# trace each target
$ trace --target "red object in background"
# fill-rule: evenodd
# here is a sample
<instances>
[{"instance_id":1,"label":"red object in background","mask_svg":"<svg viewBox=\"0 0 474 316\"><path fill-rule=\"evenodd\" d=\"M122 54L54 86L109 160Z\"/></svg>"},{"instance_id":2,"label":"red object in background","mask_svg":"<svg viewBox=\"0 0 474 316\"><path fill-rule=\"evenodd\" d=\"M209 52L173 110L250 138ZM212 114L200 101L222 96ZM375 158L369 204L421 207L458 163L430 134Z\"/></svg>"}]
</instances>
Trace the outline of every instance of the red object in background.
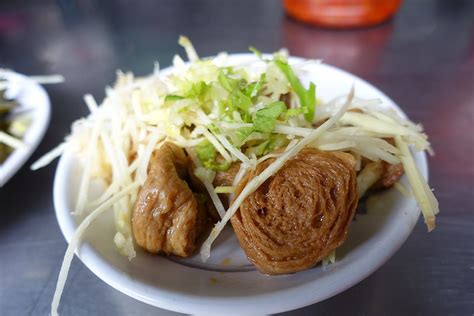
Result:
<instances>
[{"instance_id":1,"label":"red object in background","mask_svg":"<svg viewBox=\"0 0 474 316\"><path fill-rule=\"evenodd\" d=\"M307 23L325 27L338 28L351 28L375 25L385 21L395 14L399 7L401 0L284 0L284 6L288 15L296 19Z\"/></svg>"},{"instance_id":2,"label":"red object in background","mask_svg":"<svg viewBox=\"0 0 474 316\"><path fill-rule=\"evenodd\" d=\"M392 58L387 53L386 49L391 40L395 28L393 23L389 23L375 27L362 30L334 31L318 28L308 27L289 18L283 19L281 32L282 36L282 41L281 46L286 48L290 51L292 55L308 58L315 58L322 59L324 62L354 73L366 79L372 80L379 72L384 62L384 58L388 59Z\"/></svg>"}]
</instances>

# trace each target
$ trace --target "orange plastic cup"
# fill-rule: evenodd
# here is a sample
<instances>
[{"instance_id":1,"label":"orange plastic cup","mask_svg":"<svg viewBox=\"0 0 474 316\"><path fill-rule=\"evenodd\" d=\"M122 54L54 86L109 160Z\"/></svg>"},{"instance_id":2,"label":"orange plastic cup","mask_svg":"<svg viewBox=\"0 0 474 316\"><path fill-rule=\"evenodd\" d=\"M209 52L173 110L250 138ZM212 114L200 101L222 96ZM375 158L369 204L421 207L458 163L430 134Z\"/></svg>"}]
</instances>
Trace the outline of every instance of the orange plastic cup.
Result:
<instances>
[{"instance_id":1,"label":"orange plastic cup","mask_svg":"<svg viewBox=\"0 0 474 316\"><path fill-rule=\"evenodd\" d=\"M324 27L335 28L353 28L371 26L384 22L394 15L400 6L401 0L283 0L284 6L288 15L303 22Z\"/></svg>"}]
</instances>

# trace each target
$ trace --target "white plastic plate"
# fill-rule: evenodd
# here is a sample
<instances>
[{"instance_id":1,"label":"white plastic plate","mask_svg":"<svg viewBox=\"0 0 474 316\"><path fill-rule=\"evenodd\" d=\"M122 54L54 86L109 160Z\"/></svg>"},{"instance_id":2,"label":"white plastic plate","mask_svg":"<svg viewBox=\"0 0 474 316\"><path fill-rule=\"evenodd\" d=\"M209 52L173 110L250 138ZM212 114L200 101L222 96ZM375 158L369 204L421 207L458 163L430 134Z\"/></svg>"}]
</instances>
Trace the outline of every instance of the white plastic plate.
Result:
<instances>
[{"instance_id":1,"label":"white plastic plate","mask_svg":"<svg viewBox=\"0 0 474 316\"><path fill-rule=\"evenodd\" d=\"M408 237L419 217L420 212L414 199L405 197L392 189L380 194L371 205L368 214L357 215L345 244L337 250L337 261L324 270L320 265L308 270L291 275L269 276L261 274L251 266L240 249L230 226L215 242L210 259L206 264L200 262L198 256L184 260L151 255L138 250L137 257L131 261L117 253L113 243L114 225L112 212L106 213L90 226L84 238L84 242L76 253L87 267L100 278L116 289L140 301L163 308L183 313L225 315L266 314L286 311L309 305L331 297L358 283L376 270L394 254ZM380 98L385 106L401 111L396 104L378 89L356 76L326 64L313 65L310 72L301 77L304 82L312 81L316 84L318 98L325 100L348 93L354 83L357 97L370 98ZM65 237L69 242L77 225L75 218L71 214L80 180L80 165L76 156L70 153L62 156L56 172L54 188L54 200L58 222ZM424 153L415 153L415 160L423 176L427 177L427 163ZM230 63L239 63L254 60L255 56L248 54L230 55ZM291 63L301 62L301 58L290 58Z\"/></svg>"}]
</instances>

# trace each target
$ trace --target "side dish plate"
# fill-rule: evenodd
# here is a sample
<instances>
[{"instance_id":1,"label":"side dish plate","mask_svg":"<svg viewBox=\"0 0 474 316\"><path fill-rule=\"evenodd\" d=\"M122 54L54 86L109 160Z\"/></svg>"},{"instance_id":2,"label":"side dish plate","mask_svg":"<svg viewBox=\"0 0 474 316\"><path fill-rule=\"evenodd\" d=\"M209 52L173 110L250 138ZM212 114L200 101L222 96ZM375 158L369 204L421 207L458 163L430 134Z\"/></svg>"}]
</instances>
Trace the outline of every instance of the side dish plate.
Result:
<instances>
[{"instance_id":1,"label":"side dish plate","mask_svg":"<svg viewBox=\"0 0 474 316\"><path fill-rule=\"evenodd\" d=\"M44 135L48 126L50 118L50 100L44 88L32 80L25 76L17 73L8 73L9 80L14 80L19 89L16 101L20 104L20 108L31 110L31 124L23 138L26 147L14 150L0 167L0 187L4 186L8 181L24 164L38 146Z\"/></svg>"},{"instance_id":2,"label":"side dish plate","mask_svg":"<svg viewBox=\"0 0 474 316\"><path fill-rule=\"evenodd\" d=\"M420 212L414 198L405 197L392 188L372 198L367 213L357 215L345 244L337 250L337 262L324 268L319 265L309 270L291 275L267 277L252 268L240 249L230 227L219 238L214 245L210 261L205 264L200 263L198 256L185 260L150 255L138 250L136 258L130 261L118 253L113 245L114 225L112 212L105 213L91 225L84 236L82 245L76 252L84 264L101 279L118 290L136 299L155 306L183 313L228 315L233 313L244 314L259 314L283 312L312 304L333 296L358 283L376 270L396 252L408 237L419 218ZM358 77L329 65L321 64L312 66L301 78L305 83L315 81L318 99L327 100L347 93L354 83L356 96L364 98L380 98L386 108L393 108L403 115L399 107L381 91ZM80 180L80 164L74 154L66 153L61 158L55 175L54 192L54 201L58 222L65 237L69 242L78 224L71 214ZM427 161L424 153L417 153L413 156L422 175L427 178ZM255 56L248 54L229 55L230 63L240 63L254 60ZM302 58L289 58L290 63L302 62ZM406 180L403 176L401 183L406 185Z\"/></svg>"}]
</instances>

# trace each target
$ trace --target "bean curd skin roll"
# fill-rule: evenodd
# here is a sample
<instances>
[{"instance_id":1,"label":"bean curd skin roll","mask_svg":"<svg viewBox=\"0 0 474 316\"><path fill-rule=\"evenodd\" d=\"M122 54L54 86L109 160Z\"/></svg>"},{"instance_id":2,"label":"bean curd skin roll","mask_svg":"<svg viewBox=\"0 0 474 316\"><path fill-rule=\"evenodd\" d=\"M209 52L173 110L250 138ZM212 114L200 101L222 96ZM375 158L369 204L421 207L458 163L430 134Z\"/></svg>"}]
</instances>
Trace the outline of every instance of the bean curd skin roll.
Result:
<instances>
[{"instance_id":1,"label":"bean curd skin roll","mask_svg":"<svg viewBox=\"0 0 474 316\"><path fill-rule=\"evenodd\" d=\"M345 240L357 206L358 198L356 183L355 161L352 155L340 152L325 152L310 148L305 148L297 155L288 161L275 175L270 178L243 202L236 214L232 217L231 222L242 248L252 263L262 272L271 275L293 273L310 268L327 256L330 252L341 245ZM237 195L251 178L256 176L271 163L272 158L258 165L254 171L249 172L237 187Z\"/></svg>"}]
</instances>

